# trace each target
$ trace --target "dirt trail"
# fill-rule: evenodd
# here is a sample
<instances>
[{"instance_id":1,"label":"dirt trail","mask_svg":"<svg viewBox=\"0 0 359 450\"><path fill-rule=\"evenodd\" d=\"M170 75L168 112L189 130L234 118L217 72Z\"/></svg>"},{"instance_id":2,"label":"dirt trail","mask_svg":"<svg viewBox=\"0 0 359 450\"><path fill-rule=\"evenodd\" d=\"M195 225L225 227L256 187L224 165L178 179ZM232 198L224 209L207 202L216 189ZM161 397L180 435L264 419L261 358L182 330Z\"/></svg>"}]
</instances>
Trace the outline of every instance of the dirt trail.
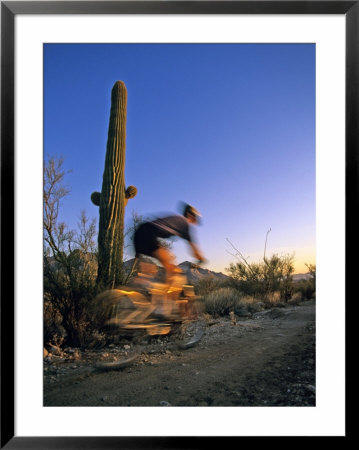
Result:
<instances>
[{"instance_id":1,"label":"dirt trail","mask_svg":"<svg viewBox=\"0 0 359 450\"><path fill-rule=\"evenodd\" d=\"M315 406L315 302L305 302L300 305L273 309L254 314L251 318L238 318L235 326L230 319L222 319L207 327L205 335L197 346L186 350L179 350L170 337L154 338L140 347L131 341L114 346L106 353L84 352L78 362L59 358L44 363L44 406ZM141 349L141 354L133 364L120 370L101 372L93 369L93 362L101 358L116 358L120 355L129 357L132 351Z\"/></svg>"}]
</instances>

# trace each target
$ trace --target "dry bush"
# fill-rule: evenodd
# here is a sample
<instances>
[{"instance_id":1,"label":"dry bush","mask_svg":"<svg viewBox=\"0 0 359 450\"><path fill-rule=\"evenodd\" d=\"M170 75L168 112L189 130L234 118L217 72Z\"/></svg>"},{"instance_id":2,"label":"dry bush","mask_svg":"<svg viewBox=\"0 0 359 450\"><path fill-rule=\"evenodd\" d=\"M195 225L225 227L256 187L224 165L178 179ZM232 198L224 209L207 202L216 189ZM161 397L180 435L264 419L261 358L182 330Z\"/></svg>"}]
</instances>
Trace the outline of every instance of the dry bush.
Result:
<instances>
[{"instance_id":1,"label":"dry bush","mask_svg":"<svg viewBox=\"0 0 359 450\"><path fill-rule=\"evenodd\" d=\"M241 300L243 304L252 305L260 300L254 296L252 295L244 295Z\"/></svg>"},{"instance_id":2,"label":"dry bush","mask_svg":"<svg viewBox=\"0 0 359 450\"><path fill-rule=\"evenodd\" d=\"M224 316L228 315L232 311L237 312L235 311L245 306L241 301L242 295L236 289L230 288L220 288L215 291L211 292L204 297L205 307L207 313L213 316Z\"/></svg>"},{"instance_id":3,"label":"dry bush","mask_svg":"<svg viewBox=\"0 0 359 450\"><path fill-rule=\"evenodd\" d=\"M302 300L302 296L301 292L295 292L292 296L288 302L290 304L295 305L299 304Z\"/></svg>"},{"instance_id":4,"label":"dry bush","mask_svg":"<svg viewBox=\"0 0 359 450\"><path fill-rule=\"evenodd\" d=\"M275 306L281 303L281 295L280 291L272 291L274 292L269 292L264 295L263 297L263 301L267 308L268 307Z\"/></svg>"},{"instance_id":5,"label":"dry bush","mask_svg":"<svg viewBox=\"0 0 359 450\"><path fill-rule=\"evenodd\" d=\"M88 310L89 304L96 294L98 287L96 283L97 267L96 229L94 220L90 221L82 210L77 231L69 230L65 223L59 221L59 211L62 200L70 192L63 182L66 172L63 167L63 160L59 158L49 158L45 163L43 193L44 204L43 213L43 228L44 248L43 263L44 285L44 335L45 343L53 341L60 331L66 345L77 347L85 346L91 337L92 330Z\"/></svg>"},{"instance_id":6,"label":"dry bush","mask_svg":"<svg viewBox=\"0 0 359 450\"><path fill-rule=\"evenodd\" d=\"M274 292L279 291L283 301L287 302L293 293L293 280L292 275L294 271L294 255L282 255L274 254L269 257L266 256L266 244L265 245L263 260L258 262L250 263L236 247L227 239L235 252L234 256L237 258L237 262L232 264L226 269L229 274L238 284L240 290L248 295L263 296ZM270 229L267 233L266 242L268 235Z\"/></svg>"},{"instance_id":7,"label":"dry bush","mask_svg":"<svg viewBox=\"0 0 359 450\"><path fill-rule=\"evenodd\" d=\"M250 313L254 313L262 311L266 308L265 304L260 297L246 295L242 297L241 301L246 307Z\"/></svg>"},{"instance_id":8,"label":"dry bush","mask_svg":"<svg viewBox=\"0 0 359 450\"><path fill-rule=\"evenodd\" d=\"M294 288L294 292L296 293L300 293L302 297L303 300L308 300L315 299L316 287L316 282L315 278L311 278L313 279L305 280L301 280L296 282Z\"/></svg>"},{"instance_id":9,"label":"dry bush","mask_svg":"<svg viewBox=\"0 0 359 450\"><path fill-rule=\"evenodd\" d=\"M51 301L48 295L47 296L45 292L44 298L43 309L43 327L44 343L51 343L55 345L58 345L59 338L62 337L62 341L65 335L65 331L62 325L62 317L58 310Z\"/></svg>"},{"instance_id":10,"label":"dry bush","mask_svg":"<svg viewBox=\"0 0 359 450\"><path fill-rule=\"evenodd\" d=\"M207 277L198 281L194 286L196 295L203 296L207 295L212 292L222 287L223 282L219 281L212 277Z\"/></svg>"}]
</instances>

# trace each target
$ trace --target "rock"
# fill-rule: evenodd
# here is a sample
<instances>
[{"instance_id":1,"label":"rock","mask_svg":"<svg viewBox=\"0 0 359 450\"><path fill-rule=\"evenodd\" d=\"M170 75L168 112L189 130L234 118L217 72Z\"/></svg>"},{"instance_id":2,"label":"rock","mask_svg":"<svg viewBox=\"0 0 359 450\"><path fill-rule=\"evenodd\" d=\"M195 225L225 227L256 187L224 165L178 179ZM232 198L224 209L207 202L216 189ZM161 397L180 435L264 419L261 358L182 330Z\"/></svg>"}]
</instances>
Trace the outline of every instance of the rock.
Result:
<instances>
[{"instance_id":1,"label":"rock","mask_svg":"<svg viewBox=\"0 0 359 450\"><path fill-rule=\"evenodd\" d=\"M124 344L124 349L127 350L129 350L131 348L130 345L126 344L125 346Z\"/></svg>"},{"instance_id":2,"label":"rock","mask_svg":"<svg viewBox=\"0 0 359 450\"><path fill-rule=\"evenodd\" d=\"M247 317L251 316L251 314L245 306L237 306L234 311L233 313L234 313L238 316L243 317Z\"/></svg>"},{"instance_id":3,"label":"rock","mask_svg":"<svg viewBox=\"0 0 359 450\"><path fill-rule=\"evenodd\" d=\"M160 406L171 406L171 404L169 402L165 401L160 401Z\"/></svg>"},{"instance_id":4,"label":"rock","mask_svg":"<svg viewBox=\"0 0 359 450\"><path fill-rule=\"evenodd\" d=\"M260 312L265 310L265 304L262 302L255 302L253 303L248 305L249 310L251 313L255 313Z\"/></svg>"},{"instance_id":5,"label":"rock","mask_svg":"<svg viewBox=\"0 0 359 450\"><path fill-rule=\"evenodd\" d=\"M50 345L49 348L49 353L50 353L56 356L60 356L62 355L62 351L61 350L58 346Z\"/></svg>"}]
</instances>

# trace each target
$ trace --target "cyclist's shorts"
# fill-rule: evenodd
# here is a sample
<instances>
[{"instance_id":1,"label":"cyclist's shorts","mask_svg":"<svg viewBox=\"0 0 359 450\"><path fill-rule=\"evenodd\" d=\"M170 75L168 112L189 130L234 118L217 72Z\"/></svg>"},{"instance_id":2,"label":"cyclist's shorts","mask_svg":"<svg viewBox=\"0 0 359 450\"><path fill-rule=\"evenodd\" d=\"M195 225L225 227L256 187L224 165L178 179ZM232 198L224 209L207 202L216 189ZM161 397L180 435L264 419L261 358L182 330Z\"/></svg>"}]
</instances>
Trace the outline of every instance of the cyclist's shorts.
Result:
<instances>
[{"instance_id":1,"label":"cyclist's shorts","mask_svg":"<svg viewBox=\"0 0 359 450\"><path fill-rule=\"evenodd\" d=\"M134 244L137 257L140 253L148 256L152 256L153 252L158 249L160 245L158 241L156 231L154 226L150 222L145 222L139 226L135 233L134 238Z\"/></svg>"}]
</instances>

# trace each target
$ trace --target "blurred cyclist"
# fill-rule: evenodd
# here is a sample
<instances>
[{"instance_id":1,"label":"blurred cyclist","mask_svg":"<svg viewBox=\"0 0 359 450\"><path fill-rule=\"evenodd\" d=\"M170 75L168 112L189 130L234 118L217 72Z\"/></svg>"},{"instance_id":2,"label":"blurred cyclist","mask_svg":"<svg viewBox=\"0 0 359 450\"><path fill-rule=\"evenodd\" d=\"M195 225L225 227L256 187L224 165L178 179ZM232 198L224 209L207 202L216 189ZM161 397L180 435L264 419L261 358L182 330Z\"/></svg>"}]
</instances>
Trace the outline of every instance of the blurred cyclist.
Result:
<instances>
[{"instance_id":1,"label":"blurred cyclist","mask_svg":"<svg viewBox=\"0 0 359 450\"><path fill-rule=\"evenodd\" d=\"M188 204L184 204L183 208L182 215L172 215L147 222L142 223L135 232L134 239L134 243L136 254L136 259L141 254L155 258L162 264L166 272L166 283L171 284L171 278L176 271L175 258L173 254L167 249L161 245L159 239L166 239L174 236L178 236L189 242L194 258L203 263L205 260L197 245L193 241L190 231L190 225L198 225L201 217L200 213L192 206Z\"/></svg>"}]
</instances>

